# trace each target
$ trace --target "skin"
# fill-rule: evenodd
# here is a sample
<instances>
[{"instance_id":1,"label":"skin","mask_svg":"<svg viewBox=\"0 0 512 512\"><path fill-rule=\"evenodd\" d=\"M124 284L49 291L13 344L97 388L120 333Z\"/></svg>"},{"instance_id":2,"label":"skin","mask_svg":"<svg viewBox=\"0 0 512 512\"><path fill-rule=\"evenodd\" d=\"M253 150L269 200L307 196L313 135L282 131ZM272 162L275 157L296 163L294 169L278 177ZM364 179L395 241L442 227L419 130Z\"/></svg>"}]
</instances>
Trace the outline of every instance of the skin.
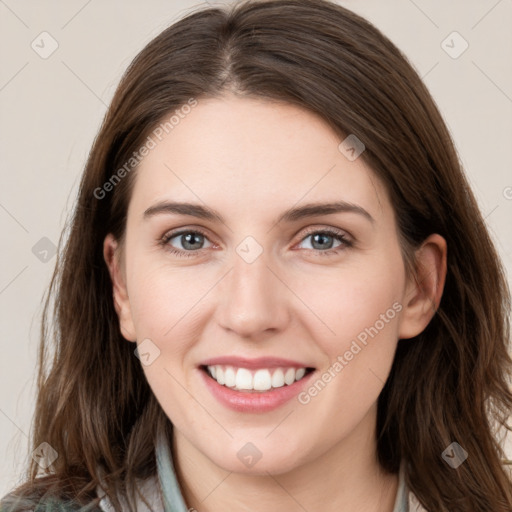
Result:
<instances>
[{"instance_id":1,"label":"skin","mask_svg":"<svg viewBox=\"0 0 512 512\"><path fill-rule=\"evenodd\" d=\"M127 216L126 237L121 246L110 234L104 241L104 256L111 275L121 331L127 341L140 343L149 337L161 353L144 371L152 390L174 427L173 448L174 462L187 506L202 512L231 510L271 512L317 510L320 502L324 511L392 511L399 478L385 473L377 462L375 437L377 400L391 367L398 338L411 338L426 328L441 297L446 271L446 243L439 235L431 235L417 251L418 277L407 276L400 248L394 212L384 185L360 157L351 162L337 149L342 139L318 116L291 105L228 95L214 99L200 99L197 106L147 155L138 169ZM224 355L284 357L307 363L321 376L364 329L372 326L396 302L402 308L314 399L304 405L293 399L270 413L241 413L230 410L216 400L203 383L197 366L207 358ZM343 200L366 209L374 222L355 212L343 212L276 224L275 219L287 209L313 202L327 202ZM144 211L164 200L195 202L219 212L225 223L163 212L144 220ZM207 235L195 241L197 249L184 248L182 236L174 237L164 246L157 241L177 228L200 229ZM264 251L253 263L247 263L235 250L248 235L254 238ZM263 457L250 468L241 463L236 453L249 441L261 451ZM340 230L354 245L346 246L334 237L316 244L309 228ZM187 258L171 254L171 247L193 255ZM321 254L330 249L338 250L337 254Z\"/></svg>"}]
</instances>

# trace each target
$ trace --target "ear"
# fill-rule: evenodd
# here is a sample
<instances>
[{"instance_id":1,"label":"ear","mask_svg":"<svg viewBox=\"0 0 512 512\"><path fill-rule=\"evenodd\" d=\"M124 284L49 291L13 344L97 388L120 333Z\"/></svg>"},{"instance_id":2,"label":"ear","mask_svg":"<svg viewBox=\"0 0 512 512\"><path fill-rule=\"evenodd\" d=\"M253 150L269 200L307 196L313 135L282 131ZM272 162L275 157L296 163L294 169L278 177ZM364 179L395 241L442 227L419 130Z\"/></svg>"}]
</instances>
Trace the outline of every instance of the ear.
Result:
<instances>
[{"instance_id":1,"label":"ear","mask_svg":"<svg viewBox=\"0 0 512 512\"><path fill-rule=\"evenodd\" d=\"M427 326L433 317L439 306L444 287L447 269L447 245L445 239L437 234L431 234L415 252L416 273L408 279L404 301L404 306L400 321L399 338L404 339L411 338L421 333Z\"/></svg>"},{"instance_id":2,"label":"ear","mask_svg":"<svg viewBox=\"0 0 512 512\"><path fill-rule=\"evenodd\" d=\"M103 246L103 255L109 271L113 287L113 294L114 306L118 316L120 324L120 331L124 338L132 342L136 341L135 331L127 289L124 271L120 262L120 249L117 241L112 234L108 234L105 238Z\"/></svg>"}]
</instances>

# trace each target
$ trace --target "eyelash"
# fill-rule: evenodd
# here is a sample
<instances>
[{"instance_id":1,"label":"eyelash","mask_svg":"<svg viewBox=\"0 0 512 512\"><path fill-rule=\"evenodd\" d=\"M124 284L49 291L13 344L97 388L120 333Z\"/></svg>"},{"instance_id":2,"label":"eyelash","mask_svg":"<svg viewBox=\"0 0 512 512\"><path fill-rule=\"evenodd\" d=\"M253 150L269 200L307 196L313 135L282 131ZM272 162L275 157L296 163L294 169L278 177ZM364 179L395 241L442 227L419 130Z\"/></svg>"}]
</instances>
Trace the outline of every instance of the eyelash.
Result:
<instances>
[{"instance_id":1,"label":"eyelash","mask_svg":"<svg viewBox=\"0 0 512 512\"><path fill-rule=\"evenodd\" d=\"M307 249L315 252L319 255L325 256L339 253L340 251L353 246L353 242L346 237L342 232L331 228L326 228L322 229L315 229L306 233L300 242L304 241L309 236L317 234L326 234L331 236L341 242L340 246L334 249L329 249L324 251L315 249ZM208 239L208 235L200 230L196 229L192 230L183 230L166 234L159 240L159 244L168 250L172 254L181 257L192 257L201 250L184 251L173 248L169 244L170 240L180 235L187 234L199 234Z\"/></svg>"}]
</instances>

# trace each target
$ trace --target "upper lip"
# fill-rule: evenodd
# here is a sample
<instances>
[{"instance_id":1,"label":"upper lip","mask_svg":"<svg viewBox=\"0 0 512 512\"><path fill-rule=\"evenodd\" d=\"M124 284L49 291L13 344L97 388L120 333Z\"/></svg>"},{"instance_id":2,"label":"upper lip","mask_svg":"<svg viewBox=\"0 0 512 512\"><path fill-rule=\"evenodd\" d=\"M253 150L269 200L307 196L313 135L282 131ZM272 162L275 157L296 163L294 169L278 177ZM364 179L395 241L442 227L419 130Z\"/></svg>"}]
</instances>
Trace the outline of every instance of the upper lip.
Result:
<instances>
[{"instance_id":1,"label":"upper lip","mask_svg":"<svg viewBox=\"0 0 512 512\"><path fill-rule=\"evenodd\" d=\"M250 369L283 367L308 368L313 368L310 365L288 359L271 357L248 358L236 356L221 356L208 359L202 362L200 366L226 365Z\"/></svg>"}]
</instances>

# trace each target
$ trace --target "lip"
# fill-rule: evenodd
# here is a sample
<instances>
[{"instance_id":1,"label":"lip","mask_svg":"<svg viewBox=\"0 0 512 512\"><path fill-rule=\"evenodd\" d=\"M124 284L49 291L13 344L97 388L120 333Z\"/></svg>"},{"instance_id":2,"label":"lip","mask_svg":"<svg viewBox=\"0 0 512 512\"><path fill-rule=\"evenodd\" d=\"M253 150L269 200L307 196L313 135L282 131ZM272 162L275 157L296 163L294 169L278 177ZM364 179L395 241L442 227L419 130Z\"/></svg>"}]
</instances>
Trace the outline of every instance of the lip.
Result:
<instances>
[{"instance_id":1,"label":"lip","mask_svg":"<svg viewBox=\"0 0 512 512\"><path fill-rule=\"evenodd\" d=\"M313 371L305 375L302 379L291 384L272 390L262 392L238 391L220 384L207 373L203 368L198 368L204 383L213 396L223 405L237 412L252 413L262 413L274 410L288 402L300 393L302 389L306 386L316 371ZM217 364L228 364L226 363L214 363Z\"/></svg>"},{"instance_id":2,"label":"lip","mask_svg":"<svg viewBox=\"0 0 512 512\"><path fill-rule=\"evenodd\" d=\"M312 365L307 364L287 359L271 357L247 358L236 356L222 356L209 359L202 362L199 366L227 365L239 368L256 369L264 368L291 367L298 369L301 368L312 368Z\"/></svg>"}]
</instances>

